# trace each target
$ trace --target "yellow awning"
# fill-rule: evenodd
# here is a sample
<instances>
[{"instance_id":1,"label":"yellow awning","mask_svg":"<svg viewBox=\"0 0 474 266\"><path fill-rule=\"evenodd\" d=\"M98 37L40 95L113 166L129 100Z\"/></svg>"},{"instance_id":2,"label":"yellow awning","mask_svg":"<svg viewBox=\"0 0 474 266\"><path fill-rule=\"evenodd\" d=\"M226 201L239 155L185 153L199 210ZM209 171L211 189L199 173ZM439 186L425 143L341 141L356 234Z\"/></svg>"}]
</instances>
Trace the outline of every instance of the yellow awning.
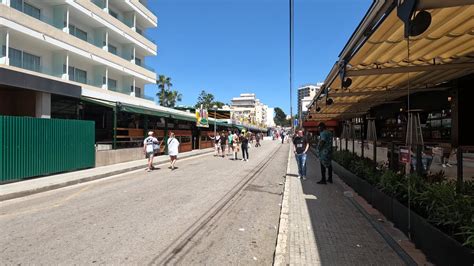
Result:
<instances>
[{"instance_id":1,"label":"yellow awning","mask_svg":"<svg viewBox=\"0 0 474 266\"><path fill-rule=\"evenodd\" d=\"M315 101L309 110L308 120L344 119L359 116L373 107L407 95L407 87L410 83L411 93L439 89L443 83L474 73L474 5L427 10L432 15L432 20L428 29L420 35L415 37L410 37L409 44L404 37L404 24L397 16L397 8L393 9L367 40L352 56L347 62L345 76L352 79L352 85L347 89L341 89L341 79L339 75L329 83L324 85L329 91L329 97L335 101L332 105L325 105L325 97L320 97L319 101ZM321 109L316 113L317 107Z\"/></svg>"}]
</instances>

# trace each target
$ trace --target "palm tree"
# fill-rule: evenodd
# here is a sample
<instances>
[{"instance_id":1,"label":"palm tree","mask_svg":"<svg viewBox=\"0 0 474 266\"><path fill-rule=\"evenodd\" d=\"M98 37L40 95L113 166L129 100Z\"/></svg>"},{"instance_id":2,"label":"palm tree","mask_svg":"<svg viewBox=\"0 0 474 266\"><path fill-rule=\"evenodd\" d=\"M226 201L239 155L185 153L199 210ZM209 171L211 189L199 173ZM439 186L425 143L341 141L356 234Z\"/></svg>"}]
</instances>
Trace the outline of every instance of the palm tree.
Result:
<instances>
[{"instance_id":1,"label":"palm tree","mask_svg":"<svg viewBox=\"0 0 474 266\"><path fill-rule=\"evenodd\" d=\"M174 90L172 91L168 90L166 93L167 108L168 107L174 107L176 106L176 102L180 102L182 99L182 94L177 91L178 90Z\"/></svg>"},{"instance_id":2,"label":"palm tree","mask_svg":"<svg viewBox=\"0 0 474 266\"><path fill-rule=\"evenodd\" d=\"M171 79L170 77L166 77L165 75L159 75L157 82L156 82L159 88L160 88L160 92L156 93L159 98L160 105L165 106L165 92L166 88L168 91L171 86L172 86Z\"/></svg>"}]
</instances>

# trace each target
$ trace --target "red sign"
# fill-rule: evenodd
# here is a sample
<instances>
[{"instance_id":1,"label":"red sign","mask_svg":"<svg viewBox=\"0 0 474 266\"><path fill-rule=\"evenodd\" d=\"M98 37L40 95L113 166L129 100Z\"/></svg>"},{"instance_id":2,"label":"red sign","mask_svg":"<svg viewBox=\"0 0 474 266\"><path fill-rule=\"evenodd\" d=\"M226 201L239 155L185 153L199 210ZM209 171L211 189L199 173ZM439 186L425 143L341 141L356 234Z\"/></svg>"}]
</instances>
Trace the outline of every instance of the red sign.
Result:
<instances>
[{"instance_id":1,"label":"red sign","mask_svg":"<svg viewBox=\"0 0 474 266\"><path fill-rule=\"evenodd\" d=\"M402 163L406 163L404 164L410 163L411 159L411 155L410 151L408 147L400 147L399 156L399 162Z\"/></svg>"}]
</instances>

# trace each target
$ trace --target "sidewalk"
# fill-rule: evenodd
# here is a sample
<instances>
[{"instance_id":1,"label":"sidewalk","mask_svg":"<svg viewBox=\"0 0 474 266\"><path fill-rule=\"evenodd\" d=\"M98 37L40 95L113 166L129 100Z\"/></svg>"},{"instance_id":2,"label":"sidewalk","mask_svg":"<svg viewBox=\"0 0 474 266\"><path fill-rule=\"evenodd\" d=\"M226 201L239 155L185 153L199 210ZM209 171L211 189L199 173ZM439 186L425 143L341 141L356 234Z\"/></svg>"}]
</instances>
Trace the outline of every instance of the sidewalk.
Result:
<instances>
[{"instance_id":1,"label":"sidewalk","mask_svg":"<svg viewBox=\"0 0 474 266\"><path fill-rule=\"evenodd\" d=\"M58 174L26 180L8 184L0 185L0 202L11 199L25 196L42 192L60 188L94 180L132 171L140 169L145 169L147 165L147 160L145 159L128 162L82 170ZM214 151L213 147L207 149L199 150L195 150L188 152L181 153L178 157L182 159L210 153ZM169 163L169 158L166 154L161 156L155 157L154 161L154 165Z\"/></svg>"},{"instance_id":2,"label":"sidewalk","mask_svg":"<svg viewBox=\"0 0 474 266\"><path fill-rule=\"evenodd\" d=\"M390 223L383 221L384 226L376 225L383 222L372 219L373 209L369 215L356 197L359 197L334 174L334 184L320 185L315 183L320 180L320 171L319 162L311 152L308 153L307 164L308 178L305 182L297 178L298 174L297 166L294 154L290 151L281 215L277 247L274 265L403 265L415 263L399 245L404 237L402 233L398 234L396 229L392 229ZM389 227L390 234L384 232L383 227ZM398 240L391 239L395 235Z\"/></svg>"}]
</instances>

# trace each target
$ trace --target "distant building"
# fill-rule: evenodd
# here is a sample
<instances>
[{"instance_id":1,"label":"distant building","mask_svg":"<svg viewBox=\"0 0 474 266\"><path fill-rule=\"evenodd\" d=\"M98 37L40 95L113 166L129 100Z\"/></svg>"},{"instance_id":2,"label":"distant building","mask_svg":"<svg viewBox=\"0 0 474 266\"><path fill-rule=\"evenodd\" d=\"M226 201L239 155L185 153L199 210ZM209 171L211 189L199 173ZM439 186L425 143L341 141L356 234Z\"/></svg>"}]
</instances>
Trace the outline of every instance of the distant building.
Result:
<instances>
[{"instance_id":1,"label":"distant building","mask_svg":"<svg viewBox=\"0 0 474 266\"><path fill-rule=\"evenodd\" d=\"M269 107L261 102L254 93L244 93L237 97L232 98L231 103L230 109L232 113L231 115L233 119L239 121L243 123L247 123L262 126L268 126L273 124L273 107L270 114Z\"/></svg>"},{"instance_id":2,"label":"distant building","mask_svg":"<svg viewBox=\"0 0 474 266\"><path fill-rule=\"evenodd\" d=\"M322 83L317 83L316 85L308 84L309 85L304 85L298 88L298 113L299 121L303 120L301 119L307 111L307 107L321 88Z\"/></svg>"}]
</instances>

